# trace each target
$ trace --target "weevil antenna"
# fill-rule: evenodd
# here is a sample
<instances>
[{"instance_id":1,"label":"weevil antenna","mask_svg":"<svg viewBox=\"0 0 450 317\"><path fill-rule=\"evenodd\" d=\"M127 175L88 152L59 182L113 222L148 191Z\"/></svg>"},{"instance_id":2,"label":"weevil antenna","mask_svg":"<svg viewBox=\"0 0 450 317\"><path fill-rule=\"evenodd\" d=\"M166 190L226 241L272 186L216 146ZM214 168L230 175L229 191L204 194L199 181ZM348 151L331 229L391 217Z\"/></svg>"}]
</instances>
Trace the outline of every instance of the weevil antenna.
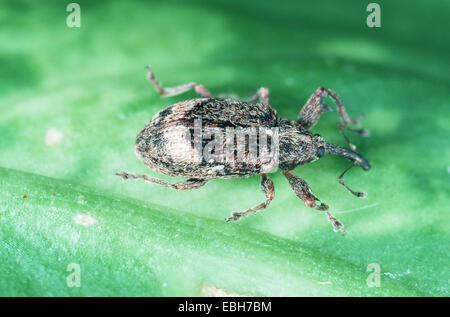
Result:
<instances>
[{"instance_id":1,"label":"weevil antenna","mask_svg":"<svg viewBox=\"0 0 450 317\"><path fill-rule=\"evenodd\" d=\"M346 185L343 181L343 177L347 171L348 171L356 165L358 165L357 164L356 160L354 163L345 170L344 171L339 177L338 180L341 185L342 185L350 192L354 195L361 198L364 198L368 195L364 192L356 192L354 191Z\"/></svg>"}]
</instances>

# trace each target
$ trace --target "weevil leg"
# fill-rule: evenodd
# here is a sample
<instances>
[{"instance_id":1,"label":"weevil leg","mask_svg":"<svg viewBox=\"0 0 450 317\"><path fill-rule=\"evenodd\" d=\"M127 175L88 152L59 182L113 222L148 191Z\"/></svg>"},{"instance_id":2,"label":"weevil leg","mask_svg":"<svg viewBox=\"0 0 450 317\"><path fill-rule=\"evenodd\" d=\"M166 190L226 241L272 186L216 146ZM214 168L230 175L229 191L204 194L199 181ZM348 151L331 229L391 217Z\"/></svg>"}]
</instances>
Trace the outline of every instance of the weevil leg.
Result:
<instances>
[{"instance_id":1,"label":"weevil leg","mask_svg":"<svg viewBox=\"0 0 450 317\"><path fill-rule=\"evenodd\" d=\"M264 193L266 197L266 201L256 206L251 208L244 212L234 212L231 217L230 217L225 220L228 222L232 220L236 221L243 217L244 217L253 212L254 213L267 207L273 199L274 197L274 186L273 181L269 178L267 174L262 174L262 177L260 187L261 189Z\"/></svg>"},{"instance_id":2,"label":"weevil leg","mask_svg":"<svg viewBox=\"0 0 450 317\"><path fill-rule=\"evenodd\" d=\"M163 88L162 86L156 78L152 69L150 65L147 67L149 80L152 82L155 88L162 97L166 97L178 95L188 91L194 89L196 93L202 97L209 98L213 97L211 93L203 85L193 82L184 84L174 87Z\"/></svg>"},{"instance_id":3,"label":"weevil leg","mask_svg":"<svg viewBox=\"0 0 450 317\"><path fill-rule=\"evenodd\" d=\"M347 126L350 124L359 124L359 119L364 115L361 115L357 118L350 118L348 115L341 99L335 92L330 89L320 87L313 93L301 110L297 120L301 125L307 129L309 129L315 125L319 119L319 118L322 113L332 111L332 110L324 101L327 96L329 96L335 101L341 121L337 123L338 129L353 150L357 149L350 141L344 132L344 129L366 136L370 133L365 129L352 129Z\"/></svg>"},{"instance_id":4,"label":"weevil leg","mask_svg":"<svg viewBox=\"0 0 450 317\"><path fill-rule=\"evenodd\" d=\"M328 210L329 206L322 202L313 194L311 189L309 185L301 178L294 175L289 171L283 171L283 173L288 180L292 189L299 198L303 200L308 207L314 208L325 213L328 219L333 226L335 232L340 230L343 235L346 233L344 229L344 225L335 218ZM320 202L320 205L319 205L315 202Z\"/></svg>"},{"instance_id":5,"label":"weevil leg","mask_svg":"<svg viewBox=\"0 0 450 317\"><path fill-rule=\"evenodd\" d=\"M115 175L120 176L123 180L134 179L144 179L146 182L158 184L166 187L171 188L178 190L183 190L196 189L201 187L207 183L207 180L200 179L196 179L192 178L182 182L178 182L174 184L168 182L163 180L146 175L138 175L131 174L124 172L120 173L115 173Z\"/></svg>"},{"instance_id":6,"label":"weevil leg","mask_svg":"<svg viewBox=\"0 0 450 317\"><path fill-rule=\"evenodd\" d=\"M262 87L258 89L258 90L252 97L250 100L251 105L252 104L256 102L257 99L259 103L260 103L267 106L270 106L269 97L269 89L264 87Z\"/></svg>"},{"instance_id":7,"label":"weevil leg","mask_svg":"<svg viewBox=\"0 0 450 317\"><path fill-rule=\"evenodd\" d=\"M326 89L321 87L316 90L308 100L302 108L298 116L297 121L299 123L306 129L308 130L316 124L319 119L320 115L325 112L330 112L333 110L329 106L324 103L324 100L328 93Z\"/></svg>"}]
</instances>

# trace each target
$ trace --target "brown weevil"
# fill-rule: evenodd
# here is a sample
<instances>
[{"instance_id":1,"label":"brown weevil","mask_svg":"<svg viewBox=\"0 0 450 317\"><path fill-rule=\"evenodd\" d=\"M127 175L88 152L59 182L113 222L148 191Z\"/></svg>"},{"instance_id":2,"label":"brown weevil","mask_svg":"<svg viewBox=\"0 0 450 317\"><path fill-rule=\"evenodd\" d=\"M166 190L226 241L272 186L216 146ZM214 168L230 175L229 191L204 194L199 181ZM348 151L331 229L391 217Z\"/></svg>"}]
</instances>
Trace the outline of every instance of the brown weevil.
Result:
<instances>
[{"instance_id":1,"label":"brown weevil","mask_svg":"<svg viewBox=\"0 0 450 317\"><path fill-rule=\"evenodd\" d=\"M344 225L328 212L329 207L315 196L306 181L291 172L298 166L316 160L326 154L332 154L345 157L354 163L338 177L338 182L357 197L365 197L365 193L352 191L342 180L345 173L356 164L366 171L371 167L368 161L357 153L345 134L344 129L368 136L368 131L364 129L350 129L348 124L359 124L358 120L349 117L339 96L332 90L321 87L317 89L302 108L296 121L278 117L276 111L269 105L269 90L261 87L248 102L239 100L214 98L204 86L193 82L170 88L163 88L154 75L152 68L148 66L148 77L162 97L174 96L192 89L202 98L183 101L167 107L156 114L137 136L135 144L136 154L148 167L157 172L172 176L189 178L188 180L172 184L166 181L145 175L134 175L123 172L115 174L125 179L140 179L178 190L197 189L206 184L209 180L217 178L247 177L261 174L261 188L266 197L266 201L243 212L236 212L226 221L237 220L253 212L266 208L274 198L274 185L268 174L280 168L297 196L308 206L324 212L333 226L335 233L339 230L345 235ZM331 97L337 105L338 114L341 120L337 126L353 150L327 143L319 134L313 134L309 131L317 122L321 114L333 110L323 102L327 96Z\"/></svg>"}]
</instances>

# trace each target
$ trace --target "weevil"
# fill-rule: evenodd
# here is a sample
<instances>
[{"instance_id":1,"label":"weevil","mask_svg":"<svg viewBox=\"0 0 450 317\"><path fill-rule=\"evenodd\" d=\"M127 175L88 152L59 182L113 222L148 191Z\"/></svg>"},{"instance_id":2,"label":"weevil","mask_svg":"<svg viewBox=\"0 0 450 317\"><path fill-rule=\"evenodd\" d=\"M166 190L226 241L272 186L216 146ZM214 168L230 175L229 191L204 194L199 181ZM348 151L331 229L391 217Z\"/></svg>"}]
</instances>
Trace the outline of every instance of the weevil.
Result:
<instances>
[{"instance_id":1,"label":"weevil","mask_svg":"<svg viewBox=\"0 0 450 317\"><path fill-rule=\"evenodd\" d=\"M152 119L138 134L135 143L135 154L152 170L170 176L189 178L185 181L173 183L146 175L129 174L125 172L115 173L123 179L143 179L148 182L179 190L197 189L203 186L210 180L218 178L248 177L261 174L260 186L266 198L264 202L243 212L234 212L226 221L236 220L266 208L274 198L274 184L268 174L274 170L263 169L267 160L268 147L277 147L270 157L287 179L293 191L307 206L324 212L336 232L346 233L343 224L329 212L329 206L318 199L305 180L293 174L293 170L298 166L314 161L327 154L331 154L343 157L354 163L338 177L338 182L356 197L365 197L366 193L353 191L343 181L344 174L356 164L366 171L371 168L369 162L355 151L355 146L351 143L343 130L349 130L365 136L369 134L367 130L350 128L350 124L359 124L359 118L349 118L340 97L333 90L321 87L316 90L301 109L296 121L278 117L276 110L269 104L269 89L263 87L258 90L249 101L215 98L205 86L193 82L164 89L155 76L152 68L148 66L148 77L161 97L175 96L193 89L200 97L171 105L156 113ZM309 131L317 122L322 114L333 110L324 102L327 96L334 100L340 120L337 124L339 131L345 138L352 150L328 143L318 134L314 134ZM229 131L235 129L262 129L276 129L276 136L272 130L267 134L267 143L263 143L261 137L253 138L249 135L239 139L233 135L229 138ZM212 138L211 133L207 133L206 138L196 139L195 126L199 121L201 125L201 133L205 136L204 128L209 128L216 132L214 147L210 152L203 151L208 145L205 139ZM226 143L229 150L226 154L219 146L221 142ZM250 143L262 145L252 154ZM230 160L224 160L224 156L231 156ZM212 159L204 157L207 152ZM263 144L267 151L263 151Z\"/></svg>"}]
</instances>

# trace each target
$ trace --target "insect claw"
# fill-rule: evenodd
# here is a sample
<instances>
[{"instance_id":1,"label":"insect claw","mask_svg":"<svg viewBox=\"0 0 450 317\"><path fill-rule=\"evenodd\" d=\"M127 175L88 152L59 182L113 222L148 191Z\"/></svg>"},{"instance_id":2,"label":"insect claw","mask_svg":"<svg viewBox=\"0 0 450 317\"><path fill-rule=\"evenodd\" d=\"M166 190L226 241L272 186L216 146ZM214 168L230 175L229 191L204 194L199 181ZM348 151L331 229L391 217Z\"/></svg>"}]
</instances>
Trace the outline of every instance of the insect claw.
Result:
<instances>
[{"instance_id":1,"label":"insect claw","mask_svg":"<svg viewBox=\"0 0 450 317\"><path fill-rule=\"evenodd\" d=\"M315 209L316 207L316 209L321 211L325 211L329 209L329 206L326 204L321 202L321 205L319 206L316 205Z\"/></svg>"},{"instance_id":2,"label":"insect claw","mask_svg":"<svg viewBox=\"0 0 450 317\"><path fill-rule=\"evenodd\" d=\"M347 232L345 231L342 224L341 225L339 228L339 230L340 230L342 235L346 235ZM336 230L335 232L337 232Z\"/></svg>"},{"instance_id":3,"label":"insect claw","mask_svg":"<svg viewBox=\"0 0 450 317\"><path fill-rule=\"evenodd\" d=\"M360 120L364 118L365 116L365 114L363 113L354 118L351 118L349 123L351 123L355 124L359 126L360 124Z\"/></svg>"},{"instance_id":4,"label":"insect claw","mask_svg":"<svg viewBox=\"0 0 450 317\"><path fill-rule=\"evenodd\" d=\"M370 135L370 134L369 130L365 129L359 129L345 128L350 131L361 135L362 136L366 137Z\"/></svg>"},{"instance_id":5,"label":"insect claw","mask_svg":"<svg viewBox=\"0 0 450 317\"><path fill-rule=\"evenodd\" d=\"M125 175L127 174L123 172L121 173L116 173L118 172L114 173L114 175L118 176L125 180L126 179L128 179L127 175Z\"/></svg>"},{"instance_id":6,"label":"insect claw","mask_svg":"<svg viewBox=\"0 0 450 317\"><path fill-rule=\"evenodd\" d=\"M362 129L360 133L362 136L366 137L370 135L370 131L366 129Z\"/></svg>"},{"instance_id":7,"label":"insect claw","mask_svg":"<svg viewBox=\"0 0 450 317\"><path fill-rule=\"evenodd\" d=\"M360 198L365 198L367 197L367 193L365 192L356 192L355 195Z\"/></svg>"},{"instance_id":8,"label":"insect claw","mask_svg":"<svg viewBox=\"0 0 450 317\"><path fill-rule=\"evenodd\" d=\"M328 212L326 212L326 214L329 220L333 226L334 233L335 232L341 231L342 235L345 235L346 233L346 231L344 229L344 225L334 217Z\"/></svg>"},{"instance_id":9,"label":"insect claw","mask_svg":"<svg viewBox=\"0 0 450 317\"><path fill-rule=\"evenodd\" d=\"M233 213L232 212L232 216L226 219L226 222L229 222L233 220L233 221L237 221L241 216L240 213L235 213L237 212Z\"/></svg>"}]
</instances>

